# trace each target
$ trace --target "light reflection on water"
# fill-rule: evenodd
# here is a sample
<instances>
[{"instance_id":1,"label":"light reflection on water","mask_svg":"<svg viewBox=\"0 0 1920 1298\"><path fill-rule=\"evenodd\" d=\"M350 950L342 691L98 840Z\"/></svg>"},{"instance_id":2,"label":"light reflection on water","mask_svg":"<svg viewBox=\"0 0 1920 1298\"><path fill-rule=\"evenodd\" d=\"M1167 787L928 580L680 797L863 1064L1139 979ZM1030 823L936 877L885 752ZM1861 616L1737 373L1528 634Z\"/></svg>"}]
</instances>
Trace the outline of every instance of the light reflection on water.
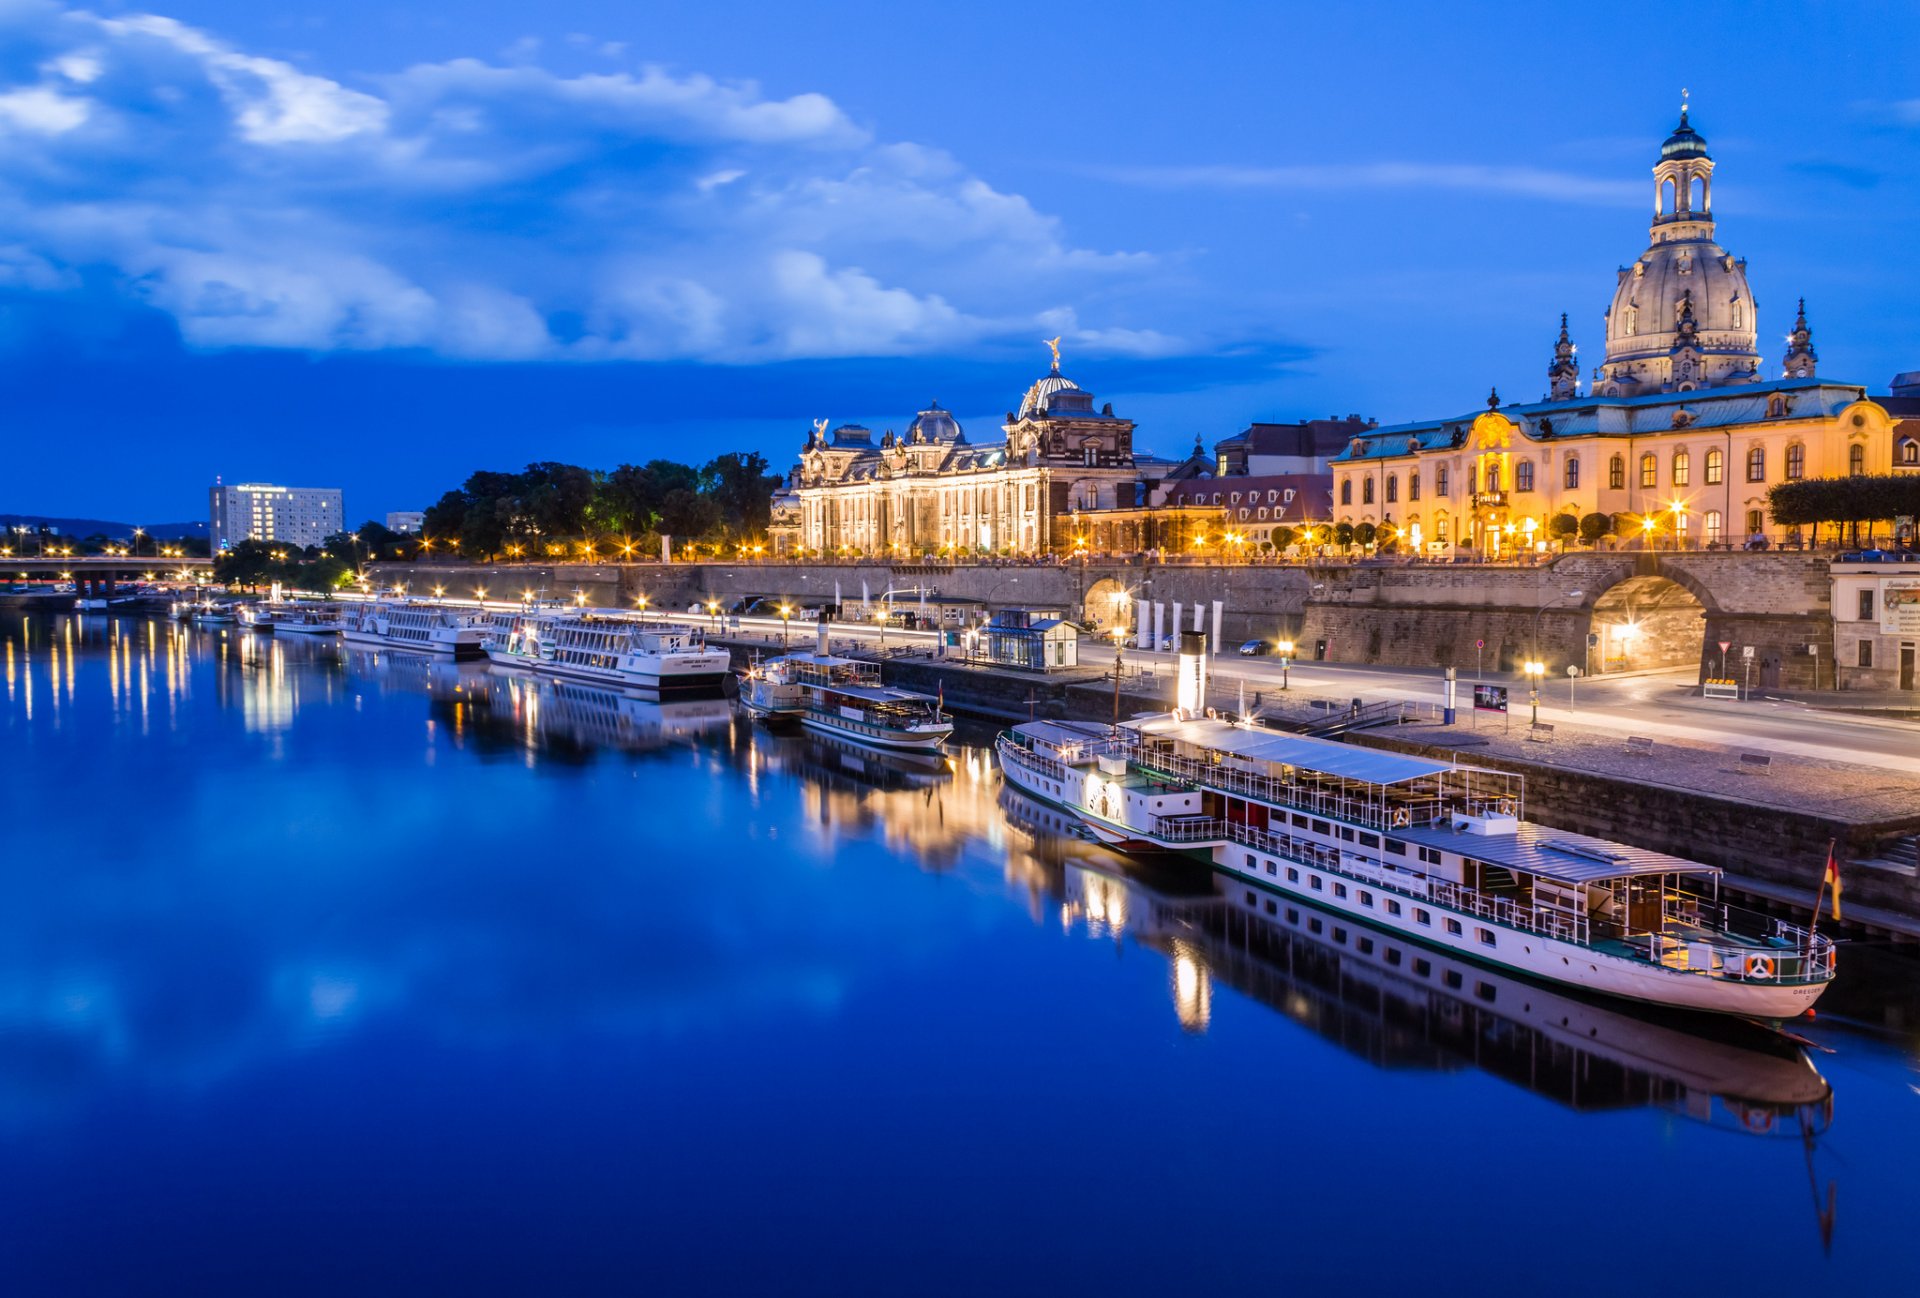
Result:
<instances>
[{"instance_id":1,"label":"light reflection on water","mask_svg":"<svg viewBox=\"0 0 1920 1298\"><path fill-rule=\"evenodd\" d=\"M1076 837L1058 814L1007 792L978 743L926 761L752 727L718 699L663 703L407 655L134 619L64 617L7 622L0 904L0 1140L8 1168L0 1261L34 1293L151 1288L154 1275L203 1274L217 1291L334 1292L362 1281L505 1293L550 1286L557 1257L572 1290L943 1292L1098 1288L1119 1293L1362 1276L1431 1287L1434 1258L1471 1258L1479 1292L1536 1292L1545 1267L1560 1292L1614 1292L1626 1274L1553 1262L1571 1223L1596 1220L1632 1244L1636 1274L1698 1262L1702 1238L1737 1233L1735 1258L1777 1283L1888 1284L1915 1271L1904 1240L1920 1120L1912 966L1860 954L1812 1027L1813 1055L1733 1028L1708 1032L1558 995L1174 868L1132 865ZM143 1255L80 1244L156 1219L167 1227ZM1077 1212L1125 1248L1086 1250Z\"/></svg>"}]
</instances>

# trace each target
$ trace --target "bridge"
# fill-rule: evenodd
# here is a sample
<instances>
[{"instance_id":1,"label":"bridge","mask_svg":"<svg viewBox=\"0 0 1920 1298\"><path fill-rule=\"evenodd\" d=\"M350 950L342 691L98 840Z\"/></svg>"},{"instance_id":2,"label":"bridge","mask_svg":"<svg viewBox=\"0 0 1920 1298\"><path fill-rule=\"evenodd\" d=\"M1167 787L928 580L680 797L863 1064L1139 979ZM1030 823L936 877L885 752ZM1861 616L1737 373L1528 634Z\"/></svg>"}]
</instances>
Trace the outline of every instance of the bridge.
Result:
<instances>
[{"instance_id":1,"label":"bridge","mask_svg":"<svg viewBox=\"0 0 1920 1298\"><path fill-rule=\"evenodd\" d=\"M0 555L0 582L40 582L73 581L77 589L98 594L111 592L121 583L208 580L213 572L211 559L161 555Z\"/></svg>"}]
</instances>

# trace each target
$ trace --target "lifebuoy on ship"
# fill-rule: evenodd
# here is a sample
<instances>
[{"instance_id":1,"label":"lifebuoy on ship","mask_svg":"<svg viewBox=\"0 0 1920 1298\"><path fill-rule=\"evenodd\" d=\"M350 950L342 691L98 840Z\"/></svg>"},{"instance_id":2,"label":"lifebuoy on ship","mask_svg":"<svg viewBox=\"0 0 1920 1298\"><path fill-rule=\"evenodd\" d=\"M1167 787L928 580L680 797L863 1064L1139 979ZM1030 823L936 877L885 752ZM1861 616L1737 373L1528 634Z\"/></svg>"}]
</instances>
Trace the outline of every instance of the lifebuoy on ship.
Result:
<instances>
[{"instance_id":1,"label":"lifebuoy on ship","mask_svg":"<svg viewBox=\"0 0 1920 1298\"><path fill-rule=\"evenodd\" d=\"M1501 815L1508 816L1514 815L1516 810L1514 801L1510 799L1503 799L1498 804L1498 810Z\"/></svg>"},{"instance_id":2,"label":"lifebuoy on ship","mask_svg":"<svg viewBox=\"0 0 1920 1298\"><path fill-rule=\"evenodd\" d=\"M1746 1107L1741 1115L1744 1128L1751 1134L1764 1135L1771 1132L1775 1124L1774 1113L1754 1107Z\"/></svg>"},{"instance_id":3,"label":"lifebuoy on ship","mask_svg":"<svg viewBox=\"0 0 1920 1298\"><path fill-rule=\"evenodd\" d=\"M1775 975L1776 967L1772 957L1756 953L1748 956L1745 965L1745 972L1748 977L1772 979Z\"/></svg>"},{"instance_id":4,"label":"lifebuoy on ship","mask_svg":"<svg viewBox=\"0 0 1920 1298\"><path fill-rule=\"evenodd\" d=\"M1410 825L1410 815L1408 811L1403 809L1394 811L1391 822L1394 827L1405 827Z\"/></svg>"},{"instance_id":5,"label":"lifebuoy on ship","mask_svg":"<svg viewBox=\"0 0 1920 1298\"><path fill-rule=\"evenodd\" d=\"M1209 719L1217 719L1217 713L1216 709L1210 707L1206 709L1206 717Z\"/></svg>"}]
</instances>

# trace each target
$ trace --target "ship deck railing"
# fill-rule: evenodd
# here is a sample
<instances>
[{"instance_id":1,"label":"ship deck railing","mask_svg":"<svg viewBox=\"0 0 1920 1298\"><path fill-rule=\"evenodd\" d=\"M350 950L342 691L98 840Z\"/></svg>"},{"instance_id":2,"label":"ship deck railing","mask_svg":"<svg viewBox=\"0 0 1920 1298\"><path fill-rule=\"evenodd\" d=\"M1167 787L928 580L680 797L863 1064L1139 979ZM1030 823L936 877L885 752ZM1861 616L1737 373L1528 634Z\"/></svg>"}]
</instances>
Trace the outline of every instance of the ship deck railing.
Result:
<instances>
[{"instance_id":1,"label":"ship deck railing","mask_svg":"<svg viewBox=\"0 0 1920 1298\"><path fill-rule=\"evenodd\" d=\"M1447 800L1437 797L1416 795L1402 799L1384 796L1362 796L1351 792L1316 789L1220 764L1206 762L1135 744L1127 744L1125 755L1139 766L1197 785L1254 798L1264 802L1383 831L1446 822L1452 810Z\"/></svg>"}]
</instances>

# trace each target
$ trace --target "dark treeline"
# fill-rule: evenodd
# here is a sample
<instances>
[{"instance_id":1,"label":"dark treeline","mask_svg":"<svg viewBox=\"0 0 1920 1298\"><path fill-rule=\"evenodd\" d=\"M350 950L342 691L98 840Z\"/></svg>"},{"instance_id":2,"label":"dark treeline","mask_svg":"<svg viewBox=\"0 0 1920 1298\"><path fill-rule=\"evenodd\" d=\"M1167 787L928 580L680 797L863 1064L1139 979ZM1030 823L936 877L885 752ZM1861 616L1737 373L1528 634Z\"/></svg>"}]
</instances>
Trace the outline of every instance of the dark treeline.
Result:
<instances>
[{"instance_id":1,"label":"dark treeline","mask_svg":"<svg viewBox=\"0 0 1920 1298\"><path fill-rule=\"evenodd\" d=\"M608 544L651 552L662 534L678 542L743 543L763 536L770 521L771 496L782 480L759 453L726 453L697 468L665 459L600 471L554 462L535 463L516 473L481 470L471 475L461 488L446 493L425 514L425 538L430 545L446 543L462 555L478 559L561 556L574 553L577 547Z\"/></svg>"},{"instance_id":2,"label":"dark treeline","mask_svg":"<svg viewBox=\"0 0 1920 1298\"><path fill-rule=\"evenodd\" d=\"M1769 489L1769 508L1774 521L1783 526L1812 526L1814 544L1818 544L1821 524L1833 525L1837 537L1844 528L1849 544L1861 545L1864 525L1866 545L1873 545L1877 524L1920 517L1920 475L1880 475L1800 480L1779 484Z\"/></svg>"},{"instance_id":3,"label":"dark treeline","mask_svg":"<svg viewBox=\"0 0 1920 1298\"><path fill-rule=\"evenodd\" d=\"M367 562L413 558L419 551L418 538L391 530L370 519L354 531L332 535L321 546L298 548L279 542L246 538L214 558L214 579L230 586L242 586L252 590L278 581L291 589L329 591L350 584Z\"/></svg>"}]
</instances>

